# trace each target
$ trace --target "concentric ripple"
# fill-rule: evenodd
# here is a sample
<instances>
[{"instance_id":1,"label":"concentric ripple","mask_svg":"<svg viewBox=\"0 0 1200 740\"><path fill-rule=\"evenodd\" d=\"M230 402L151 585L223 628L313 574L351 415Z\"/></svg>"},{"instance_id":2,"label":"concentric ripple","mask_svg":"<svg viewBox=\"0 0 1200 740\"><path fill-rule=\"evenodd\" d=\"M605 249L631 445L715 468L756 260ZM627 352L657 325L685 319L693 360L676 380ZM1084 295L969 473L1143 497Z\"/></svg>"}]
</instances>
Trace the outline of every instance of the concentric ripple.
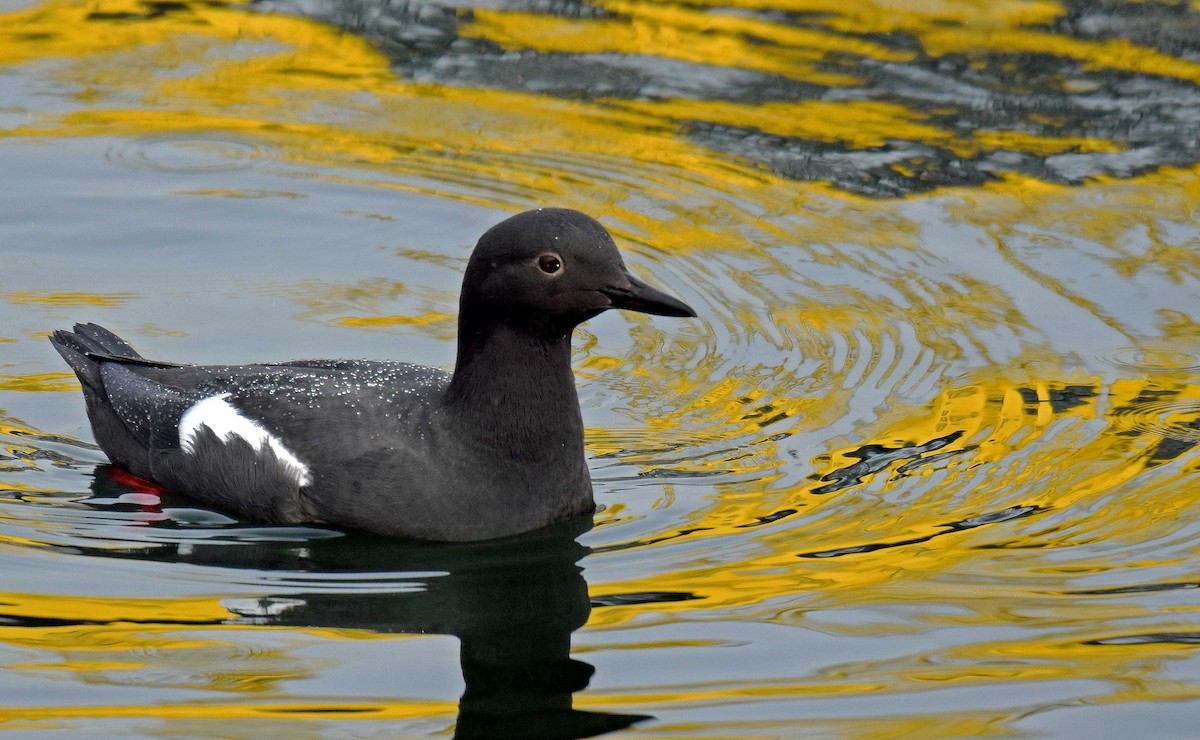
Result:
<instances>
[{"instance_id":1,"label":"concentric ripple","mask_svg":"<svg viewBox=\"0 0 1200 740\"><path fill-rule=\"evenodd\" d=\"M1190 399L1181 399L1176 393L1169 391L1150 391L1131 403L1112 409L1113 427L1120 433L1158 437L1184 444L1200 444L1200 393L1193 387Z\"/></svg>"},{"instance_id":2,"label":"concentric ripple","mask_svg":"<svg viewBox=\"0 0 1200 740\"><path fill-rule=\"evenodd\" d=\"M201 136L188 134L155 135L132 138L110 148L105 156L109 161L135 170L181 174L208 174L229 172L256 167L274 156L269 146L261 142L213 133Z\"/></svg>"},{"instance_id":3,"label":"concentric ripple","mask_svg":"<svg viewBox=\"0 0 1200 740\"><path fill-rule=\"evenodd\" d=\"M1190 376L1200 374L1200 353L1178 346L1151 345L1145 346L1120 348L1099 357L1099 359L1127 373L1138 375L1146 373L1182 375Z\"/></svg>"}]
</instances>

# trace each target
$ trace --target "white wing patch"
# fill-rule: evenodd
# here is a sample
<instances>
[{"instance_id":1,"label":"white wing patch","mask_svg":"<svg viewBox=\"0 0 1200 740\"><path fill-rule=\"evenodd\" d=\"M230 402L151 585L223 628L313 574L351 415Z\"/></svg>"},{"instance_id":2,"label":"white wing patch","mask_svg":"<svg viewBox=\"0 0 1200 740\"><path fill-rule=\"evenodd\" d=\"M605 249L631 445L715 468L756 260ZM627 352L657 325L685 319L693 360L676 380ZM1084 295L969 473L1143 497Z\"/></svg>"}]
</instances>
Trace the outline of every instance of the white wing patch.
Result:
<instances>
[{"instance_id":1,"label":"white wing patch","mask_svg":"<svg viewBox=\"0 0 1200 740\"><path fill-rule=\"evenodd\" d=\"M201 427L206 427L225 443L238 437L250 444L252 448L260 452L269 446L277 458L300 486L311 486L312 478L308 466L297 457L276 437L257 422L245 416L227 400L231 394L227 393L205 398L189 408L181 417L179 423L180 446L185 453L194 454L195 438Z\"/></svg>"}]
</instances>

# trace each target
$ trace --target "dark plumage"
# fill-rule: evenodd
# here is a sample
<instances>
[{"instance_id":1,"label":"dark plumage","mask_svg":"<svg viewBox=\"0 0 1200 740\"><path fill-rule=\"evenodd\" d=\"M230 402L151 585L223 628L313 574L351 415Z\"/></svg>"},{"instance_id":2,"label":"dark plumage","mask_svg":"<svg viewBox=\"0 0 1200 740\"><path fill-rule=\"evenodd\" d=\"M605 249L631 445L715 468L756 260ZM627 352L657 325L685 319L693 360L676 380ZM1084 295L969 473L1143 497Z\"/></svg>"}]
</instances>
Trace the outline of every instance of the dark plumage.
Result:
<instances>
[{"instance_id":1,"label":"dark plumage","mask_svg":"<svg viewBox=\"0 0 1200 740\"><path fill-rule=\"evenodd\" d=\"M112 332L91 323L55 333L50 340L80 378L95 438L114 464L142 477L251 518L280 523L328 523L389 535L435 540L483 540L516 534L593 511L594 503L583 447L583 428L570 362L570 334L576 325L612 307L670 316L696 316L689 306L631 277L606 229L585 214L563 209L539 209L508 218L482 235L467 265L460 301L458 352L454 374L406 363L363 361L305 361L237 366L196 366L146 360Z\"/></svg>"}]
</instances>

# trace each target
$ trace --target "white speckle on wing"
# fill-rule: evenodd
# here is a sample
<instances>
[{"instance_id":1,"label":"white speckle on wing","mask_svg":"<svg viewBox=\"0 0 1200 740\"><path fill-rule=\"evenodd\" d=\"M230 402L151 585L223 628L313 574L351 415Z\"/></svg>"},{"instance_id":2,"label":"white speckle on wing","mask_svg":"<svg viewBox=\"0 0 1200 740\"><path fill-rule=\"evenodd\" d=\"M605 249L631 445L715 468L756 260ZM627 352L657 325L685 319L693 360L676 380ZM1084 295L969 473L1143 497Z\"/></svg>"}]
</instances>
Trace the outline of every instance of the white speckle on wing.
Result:
<instances>
[{"instance_id":1,"label":"white speckle on wing","mask_svg":"<svg viewBox=\"0 0 1200 740\"><path fill-rule=\"evenodd\" d=\"M195 437L201 427L207 427L222 441L229 441L236 437L245 440L255 449L261 451L269 446L287 471L292 474L298 485L307 486L313 482L308 466L298 458L276 437L257 422L245 416L227 400L231 394L226 393L204 399L189 408L181 417L179 423L180 446L185 453L194 454Z\"/></svg>"}]
</instances>

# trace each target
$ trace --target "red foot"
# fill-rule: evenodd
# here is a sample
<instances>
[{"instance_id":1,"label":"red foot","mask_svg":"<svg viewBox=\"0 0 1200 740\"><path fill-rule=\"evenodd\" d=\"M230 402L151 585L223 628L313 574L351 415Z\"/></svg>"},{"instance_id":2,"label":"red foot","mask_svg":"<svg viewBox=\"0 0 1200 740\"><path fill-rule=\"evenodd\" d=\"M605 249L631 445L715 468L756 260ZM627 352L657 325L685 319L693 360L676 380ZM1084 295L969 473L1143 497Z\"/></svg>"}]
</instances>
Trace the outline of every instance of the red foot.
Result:
<instances>
[{"instance_id":1,"label":"red foot","mask_svg":"<svg viewBox=\"0 0 1200 740\"><path fill-rule=\"evenodd\" d=\"M111 467L108 472L110 479L122 485L132 488L136 492L151 493L157 495L164 493L167 489L122 469Z\"/></svg>"},{"instance_id":2,"label":"red foot","mask_svg":"<svg viewBox=\"0 0 1200 740\"><path fill-rule=\"evenodd\" d=\"M146 480L127 471L116 468L109 468L108 476L115 482L132 489L130 493L140 495L131 497L142 500L134 502L139 504L142 512L153 512L161 514L160 507L160 495L168 490L150 481Z\"/></svg>"}]
</instances>

